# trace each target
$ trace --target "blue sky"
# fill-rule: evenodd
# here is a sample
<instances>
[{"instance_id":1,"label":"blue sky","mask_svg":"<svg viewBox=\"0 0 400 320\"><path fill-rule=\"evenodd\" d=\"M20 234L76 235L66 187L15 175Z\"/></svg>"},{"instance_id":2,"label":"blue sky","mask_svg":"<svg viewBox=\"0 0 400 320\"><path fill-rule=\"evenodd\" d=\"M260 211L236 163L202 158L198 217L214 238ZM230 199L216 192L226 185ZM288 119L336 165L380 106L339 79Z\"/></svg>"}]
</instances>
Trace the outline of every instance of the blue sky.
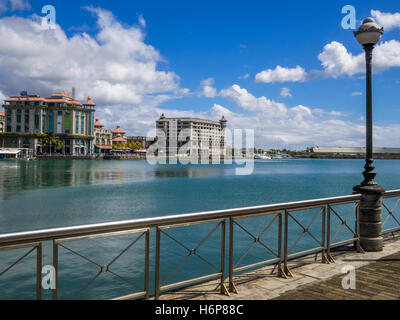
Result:
<instances>
[{"instance_id":1,"label":"blue sky","mask_svg":"<svg viewBox=\"0 0 400 320\"><path fill-rule=\"evenodd\" d=\"M0 46L0 57L5 55L0 67L13 74L12 80L4 76L0 78L0 95L5 96L24 90L40 94L76 86L79 98L91 95L98 105L97 114L109 128L119 123L130 133L143 135L154 126L154 122L161 112L173 116L197 116L215 118L225 114L232 128L255 129L256 145L263 147L287 146L298 149L310 145L362 145L364 137L365 81L363 77L362 49L352 34L353 30L344 30L340 24L345 15L341 12L343 5L352 5L356 8L357 25L374 10L376 20L389 26L382 38L381 43L392 41L388 46L375 50L379 60L374 78L374 119L376 126L376 145L399 147L400 117L400 53L397 46L400 34L400 20L397 14L398 2L394 1L221 1L122 1L54 1L0 0L0 26L12 32L9 45ZM56 44L60 51L51 48L47 64L42 61L47 55L27 54L21 58L21 66L12 68L12 41L31 39L38 38L32 45L39 51ZM48 4L55 6L57 30L47 31L47 38L40 35L38 31L28 31L28 25L40 20L42 7ZM93 46L85 37L99 44L92 59L84 59ZM110 92L125 92L129 92L123 100ZM316 69L321 75L313 79L308 76ZM113 80L98 81L109 72ZM130 36L134 33L139 37L130 44ZM81 57L75 52L71 58L70 52L75 50L83 52ZM59 66L65 54L66 68ZM264 71L268 73L268 78L257 76ZM106 46L115 46L115 57L111 49ZM332 67L328 70L323 66L324 62ZM28 72L23 80L21 74L24 70ZM64 72L70 75L54 76ZM281 78L286 71L287 78Z\"/></svg>"}]
</instances>

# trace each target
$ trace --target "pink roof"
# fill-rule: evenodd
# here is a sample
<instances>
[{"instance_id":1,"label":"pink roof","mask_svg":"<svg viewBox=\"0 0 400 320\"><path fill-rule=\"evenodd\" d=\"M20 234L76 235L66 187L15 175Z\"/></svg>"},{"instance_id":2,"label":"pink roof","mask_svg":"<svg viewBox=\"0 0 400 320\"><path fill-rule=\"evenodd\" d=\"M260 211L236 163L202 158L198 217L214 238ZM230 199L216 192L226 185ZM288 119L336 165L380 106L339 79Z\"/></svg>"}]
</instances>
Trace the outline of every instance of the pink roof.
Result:
<instances>
[{"instance_id":1,"label":"pink roof","mask_svg":"<svg viewBox=\"0 0 400 320\"><path fill-rule=\"evenodd\" d=\"M87 101L85 101L87 102L83 104L85 105L89 105L96 106L96 105L92 100L90 96L89 96Z\"/></svg>"},{"instance_id":2,"label":"pink roof","mask_svg":"<svg viewBox=\"0 0 400 320\"><path fill-rule=\"evenodd\" d=\"M58 93L53 93L52 96L61 96L71 98L68 93L64 90L62 92Z\"/></svg>"},{"instance_id":3,"label":"pink roof","mask_svg":"<svg viewBox=\"0 0 400 320\"><path fill-rule=\"evenodd\" d=\"M99 118L96 118L96 120L94 124L95 127L104 127L104 126L99 120Z\"/></svg>"},{"instance_id":4,"label":"pink roof","mask_svg":"<svg viewBox=\"0 0 400 320\"><path fill-rule=\"evenodd\" d=\"M117 137L112 139L113 142L126 142L127 140L120 136Z\"/></svg>"},{"instance_id":5,"label":"pink roof","mask_svg":"<svg viewBox=\"0 0 400 320\"><path fill-rule=\"evenodd\" d=\"M19 101L28 102L39 102L41 101L47 103L64 103L78 105L78 106L82 105L78 100L75 100L70 97L68 93L64 90L62 92L58 93L53 93L51 97L50 98L46 98L41 96L34 97L28 96L12 96L5 100L7 102ZM91 99L89 96L87 101L84 105L89 105L94 106L96 105ZM64 98L59 98L59 97L63 97Z\"/></svg>"},{"instance_id":6,"label":"pink roof","mask_svg":"<svg viewBox=\"0 0 400 320\"><path fill-rule=\"evenodd\" d=\"M112 133L117 133L124 134L126 133L122 128L121 130L120 125L117 125L116 129L113 130Z\"/></svg>"},{"instance_id":7,"label":"pink roof","mask_svg":"<svg viewBox=\"0 0 400 320\"><path fill-rule=\"evenodd\" d=\"M111 150L112 148L112 146L110 145L96 145L94 146L100 149L102 149Z\"/></svg>"},{"instance_id":8,"label":"pink roof","mask_svg":"<svg viewBox=\"0 0 400 320\"><path fill-rule=\"evenodd\" d=\"M5 116L5 112L4 111L0 111L0 116Z\"/></svg>"},{"instance_id":9,"label":"pink roof","mask_svg":"<svg viewBox=\"0 0 400 320\"><path fill-rule=\"evenodd\" d=\"M10 97L4 101L10 102L13 101L20 101L35 102L39 102L41 101L49 103L54 103L58 102L61 103L65 103L63 102L70 104L81 105L81 103L79 101L75 100L69 100L61 98L53 98L35 97Z\"/></svg>"}]
</instances>

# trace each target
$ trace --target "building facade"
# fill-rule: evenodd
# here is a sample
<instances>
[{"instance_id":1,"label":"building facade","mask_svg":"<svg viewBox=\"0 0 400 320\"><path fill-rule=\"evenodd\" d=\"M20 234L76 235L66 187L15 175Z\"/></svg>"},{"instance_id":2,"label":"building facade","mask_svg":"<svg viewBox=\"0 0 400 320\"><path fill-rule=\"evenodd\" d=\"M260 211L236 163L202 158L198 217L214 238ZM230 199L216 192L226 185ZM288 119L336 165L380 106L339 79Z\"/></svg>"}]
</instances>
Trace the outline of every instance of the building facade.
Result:
<instances>
[{"instance_id":1,"label":"building facade","mask_svg":"<svg viewBox=\"0 0 400 320\"><path fill-rule=\"evenodd\" d=\"M50 152L71 155L83 155L93 153L94 147L94 120L95 104L89 96L87 101L83 104L68 95L67 91L63 91L59 93L53 93L51 97L47 98L36 95L29 95L25 92L21 92L21 96L12 96L5 100L4 106L5 112L5 131L0 137L0 147L23 148L28 148L32 149L34 153L46 153ZM42 145L42 140L46 133L52 133L57 134L61 139L63 143L62 148Z\"/></svg>"},{"instance_id":2,"label":"building facade","mask_svg":"<svg viewBox=\"0 0 400 320\"><path fill-rule=\"evenodd\" d=\"M146 149L156 141L155 138L152 138L144 136L127 136L126 138L128 144L132 142L139 142L144 149Z\"/></svg>"},{"instance_id":3,"label":"building facade","mask_svg":"<svg viewBox=\"0 0 400 320\"><path fill-rule=\"evenodd\" d=\"M0 133L4 132L5 130L5 113L4 111L0 111Z\"/></svg>"},{"instance_id":4,"label":"building facade","mask_svg":"<svg viewBox=\"0 0 400 320\"><path fill-rule=\"evenodd\" d=\"M215 156L217 157L225 155L225 129L228 121L223 117L218 121L207 120L195 118L166 118L163 113L160 118L156 121L157 135L161 129L163 131L166 139L166 149L160 151L165 153L166 156L175 156L183 145L186 149L185 154L190 157L210 157Z\"/></svg>"},{"instance_id":5,"label":"building facade","mask_svg":"<svg viewBox=\"0 0 400 320\"><path fill-rule=\"evenodd\" d=\"M99 118L96 118L96 120L94 124L94 133L95 137L94 141L95 147L95 153L106 153L107 151L112 149L112 133L111 129L105 129L103 124L99 121Z\"/></svg>"},{"instance_id":6,"label":"building facade","mask_svg":"<svg viewBox=\"0 0 400 320\"><path fill-rule=\"evenodd\" d=\"M112 144L115 145L119 144L120 143L127 143L127 139L125 137L126 132L119 126L121 125L117 125L117 127L113 130L112 131Z\"/></svg>"}]
</instances>

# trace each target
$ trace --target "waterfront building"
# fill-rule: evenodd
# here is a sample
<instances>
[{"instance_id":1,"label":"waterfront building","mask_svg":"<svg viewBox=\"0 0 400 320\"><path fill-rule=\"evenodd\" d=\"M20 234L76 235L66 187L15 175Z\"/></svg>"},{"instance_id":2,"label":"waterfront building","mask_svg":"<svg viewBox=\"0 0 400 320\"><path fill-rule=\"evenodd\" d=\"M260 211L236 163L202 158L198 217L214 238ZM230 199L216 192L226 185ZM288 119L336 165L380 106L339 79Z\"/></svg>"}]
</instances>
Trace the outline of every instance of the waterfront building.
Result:
<instances>
[{"instance_id":1,"label":"waterfront building","mask_svg":"<svg viewBox=\"0 0 400 320\"><path fill-rule=\"evenodd\" d=\"M119 123L116 128L113 130L112 131L112 137L114 138L118 136L120 136L125 137L123 136L127 133L120 127Z\"/></svg>"},{"instance_id":2,"label":"waterfront building","mask_svg":"<svg viewBox=\"0 0 400 320\"><path fill-rule=\"evenodd\" d=\"M312 148L307 148L307 152L322 153L343 154L365 154L366 152L366 148L364 147L310 147ZM400 154L400 148L386 148L374 147L373 149L373 153L376 154Z\"/></svg>"},{"instance_id":3,"label":"waterfront building","mask_svg":"<svg viewBox=\"0 0 400 320\"><path fill-rule=\"evenodd\" d=\"M117 134L115 137L115 138L112 139L112 144L115 145L119 144L120 143L126 143L127 141L128 140L123 137L122 136L121 134Z\"/></svg>"},{"instance_id":4,"label":"waterfront building","mask_svg":"<svg viewBox=\"0 0 400 320\"><path fill-rule=\"evenodd\" d=\"M5 113L4 111L0 111L0 133L4 132L5 128Z\"/></svg>"},{"instance_id":5,"label":"waterfront building","mask_svg":"<svg viewBox=\"0 0 400 320\"><path fill-rule=\"evenodd\" d=\"M94 141L95 153L106 153L107 151L112 149L112 138L113 138L111 129L105 129L103 124L99 121L99 118L96 118L96 120L94 124L94 133L95 137Z\"/></svg>"},{"instance_id":6,"label":"waterfront building","mask_svg":"<svg viewBox=\"0 0 400 320\"><path fill-rule=\"evenodd\" d=\"M207 120L196 118L166 118L163 113L156 123L157 131L161 130L164 132L166 140L166 148L165 152L166 156L176 155L180 147L184 145L188 148L186 154L189 157L194 157L225 156L225 129L228 121L223 117L218 121ZM186 130L182 134L186 135L184 140L179 137L182 130Z\"/></svg>"},{"instance_id":7,"label":"waterfront building","mask_svg":"<svg viewBox=\"0 0 400 320\"><path fill-rule=\"evenodd\" d=\"M70 97L66 91L54 93L50 97L46 98L38 95L28 95L27 92L23 92L18 96L12 96L5 100L4 106L5 112L5 132L0 135L0 146L11 148L27 148L32 149L34 153L49 152L76 155L81 155L93 153L94 127L94 120L95 104L90 97L82 104L73 97ZM42 146L42 139L46 133L54 132L61 138L63 145L61 149L51 146Z\"/></svg>"},{"instance_id":8,"label":"waterfront building","mask_svg":"<svg viewBox=\"0 0 400 320\"><path fill-rule=\"evenodd\" d=\"M127 140L124 135L127 133L121 128L119 124L118 124L116 128L113 130L112 131L112 144L115 145L119 144L120 143L126 143L127 141Z\"/></svg>"},{"instance_id":9,"label":"waterfront building","mask_svg":"<svg viewBox=\"0 0 400 320\"><path fill-rule=\"evenodd\" d=\"M153 144L156 140L155 138L152 138L144 136L127 136L126 138L128 144L134 142L139 142L144 149L148 149L149 146Z\"/></svg>"}]
</instances>

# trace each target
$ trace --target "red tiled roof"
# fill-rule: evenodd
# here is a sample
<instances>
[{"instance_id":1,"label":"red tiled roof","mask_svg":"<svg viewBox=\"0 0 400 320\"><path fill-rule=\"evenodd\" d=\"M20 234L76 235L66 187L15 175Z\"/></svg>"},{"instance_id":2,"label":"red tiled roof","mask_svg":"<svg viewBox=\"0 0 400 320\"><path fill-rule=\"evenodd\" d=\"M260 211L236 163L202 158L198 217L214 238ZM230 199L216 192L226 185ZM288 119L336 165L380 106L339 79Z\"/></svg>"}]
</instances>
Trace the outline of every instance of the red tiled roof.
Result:
<instances>
[{"instance_id":1,"label":"red tiled roof","mask_svg":"<svg viewBox=\"0 0 400 320\"><path fill-rule=\"evenodd\" d=\"M52 96L61 96L71 98L68 93L64 90L62 92L58 93L53 93Z\"/></svg>"},{"instance_id":2,"label":"red tiled roof","mask_svg":"<svg viewBox=\"0 0 400 320\"><path fill-rule=\"evenodd\" d=\"M4 101L10 102L14 101L18 101L37 102L41 101L49 103L65 103L63 102L70 104L81 105L81 103L79 101L75 100L69 100L61 98L54 98L34 97L9 97L9 98Z\"/></svg>"},{"instance_id":3,"label":"red tiled roof","mask_svg":"<svg viewBox=\"0 0 400 320\"><path fill-rule=\"evenodd\" d=\"M114 133L124 134L126 133L122 128L121 130L120 125L117 125L116 129L115 129L111 132Z\"/></svg>"},{"instance_id":4,"label":"red tiled roof","mask_svg":"<svg viewBox=\"0 0 400 320\"><path fill-rule=\"evenodd\" d=\"M64 89L62 92L58 93L53 93L51 97L47 98L40 96L34 96L36 97L28 96L12 96L5 100L7 102L19 101L34 102L39 102L41 101L47 103L64 103L78 105L78 106L82 105L79 101L72 99L69 95ZM96 105L91 99L89 96L87 102L83 105L89 105L94 106Z\"/></svg>"},{"instance_id":5,"label":"red tiled roof","mask_svg":"<svg viewBox=\"0 0 400 320\"><path fill-rule=\"evenodd\" d=\"M83 104L85 105L89 105L96 106L96 105L92 100L90 96L88 96L88 101L87 99L86 103Z\"/></svg>"},{"instance_id":6,"label":"red tiled roof","mask_svg":"<svg viewBox=\"0 0 400 320\"><path fill-rule=\"evenodd\" d=\"M104 126L99 120L99 118L96 118L96 120L94 124L95 127L104 127Z\"/></svg>"},{"instance_id":7,"label":"red tiled roof","mask_svg":"<svg viewBox=\"0 0 400 320\"><path fill-rule=\"evenodd\" d=\"M5 116L5 112L4 111L0 111L0 116Z\"/></svg>"},{"instance_id":8,"label":"red tiled roof","mask_svg":"<svg viewBox=\"0 0 400 320\"><path fill-rule=\"evenodd\" d=\"M95 147L100 149L111 150L112 148L112 146L108 145L95 145Z\"/></svg>"},{"instance_id":9,"label":"red tiled roof","mask_svg":"<svg viewBox=\"0 0 400 320\"><path fill-rule=\"evenodd\" d=\"M113 142L126 142L127 140L120 136L117 137L112 139Z\"/></svg>"}]
</instances>

